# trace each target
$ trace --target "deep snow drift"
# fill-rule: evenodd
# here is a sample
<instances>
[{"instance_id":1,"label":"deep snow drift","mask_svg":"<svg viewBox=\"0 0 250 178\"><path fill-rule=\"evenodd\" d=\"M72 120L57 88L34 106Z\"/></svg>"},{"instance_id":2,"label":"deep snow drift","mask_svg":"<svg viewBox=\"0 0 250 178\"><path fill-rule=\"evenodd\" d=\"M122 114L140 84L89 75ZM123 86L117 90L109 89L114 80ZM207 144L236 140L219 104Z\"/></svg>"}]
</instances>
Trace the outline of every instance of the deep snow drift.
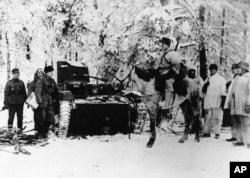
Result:
<instances>
[{"instance_id":1,"label":"deep snow drift","mask_svg":"<svg viewBox=\"0 0 250 178\"><path fill-rule=\"evenodd\" d=\"M102 136L87 137L87 139L67 139L65 140L57 138L51 135L50 144L43 147L35 146L24 146L24 148L31 152L30 156L21 154L15 155L4 151L0 151L0 176L4 178L62 178L81 178L85 177L90 178L176 178L229 178L229 161L250 161L250 150L245 147L234 147L229 143L225 141L225 138L229 138L230 134L228 129L223 131L221 138L217 140L212 137L201 139L200 143L194 142L194 136L190 135L186 143L182 144L178 143L179 136L159 131L154 147L150 149L146 148L146 144L149 138L149 134L145 133L138 135L132 134L129 140L128 135ZM0 114L0 127L5 126L7 121L7 110ZM32 120L32 111L26 109L24 121L28 121ZM5 147L1 146L2 149L11 151L15 149L9 146ZM33 127L33 124L28 124L28 129Z\"/></svg>"}]
</instances>

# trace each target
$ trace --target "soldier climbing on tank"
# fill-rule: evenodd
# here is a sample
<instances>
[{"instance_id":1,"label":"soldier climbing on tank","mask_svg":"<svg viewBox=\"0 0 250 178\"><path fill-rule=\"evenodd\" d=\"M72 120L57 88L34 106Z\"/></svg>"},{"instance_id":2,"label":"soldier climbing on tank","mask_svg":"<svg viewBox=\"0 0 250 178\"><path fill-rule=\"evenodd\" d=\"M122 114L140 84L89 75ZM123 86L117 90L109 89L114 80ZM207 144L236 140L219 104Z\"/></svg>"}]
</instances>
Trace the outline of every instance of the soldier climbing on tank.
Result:
<instances>
[{"instance_id":1,"label":"soldier climbing on tank","mask_svg":"<svg viewBox=\"0 0 250 178\"><path fill-rule=\"evenodd\" d=\"M44 69L45 74L44 78L38 80L37 85L35 91L36 98L39 105L38 109L43 118L41 122L38 127L38 134L40 138L47 138L47 135L49 131L50 126L54 126L55 122L55 115L59 115L59 90L54 79L52 78L53 76L53 70L54 72L53 66L46 66Z\"/></svg>"}]
</instances>

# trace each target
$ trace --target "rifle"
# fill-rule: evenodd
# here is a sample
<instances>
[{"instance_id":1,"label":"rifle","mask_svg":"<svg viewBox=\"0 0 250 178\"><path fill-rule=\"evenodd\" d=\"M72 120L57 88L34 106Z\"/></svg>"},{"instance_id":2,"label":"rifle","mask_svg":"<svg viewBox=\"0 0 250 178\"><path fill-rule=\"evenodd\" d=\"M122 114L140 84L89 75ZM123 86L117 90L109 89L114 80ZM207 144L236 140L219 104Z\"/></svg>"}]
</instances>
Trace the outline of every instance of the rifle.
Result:
<instances>
[{"instance_id":1,"label":"rifle","mask_svg":"<svg viewBox=\"0 0 250 178\"><path fill-rule=\"evenodd\" d=\"M174 51L177 51L181 37L182 36L178 36L176 39L177 43L175 47Z\"/></svg>"}]
</instances>

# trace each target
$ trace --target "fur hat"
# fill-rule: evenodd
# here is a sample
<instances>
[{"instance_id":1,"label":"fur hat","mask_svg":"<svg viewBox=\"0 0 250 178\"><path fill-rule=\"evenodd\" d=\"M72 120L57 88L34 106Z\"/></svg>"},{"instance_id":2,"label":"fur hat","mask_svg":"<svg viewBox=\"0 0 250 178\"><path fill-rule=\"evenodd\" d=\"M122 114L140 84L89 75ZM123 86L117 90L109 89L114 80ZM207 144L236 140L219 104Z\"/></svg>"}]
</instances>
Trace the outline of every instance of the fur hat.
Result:
<instances>
[{"instance_id":1,"label":"fur hat","mask_svg":"<svg viewBox=\"0 0 250 178\"><path fill-rule=\"evenodd\" d=\"M44 68L44 72L47 73L53 71L54 71L54 70L53 66L47 66Z\"/></svg>"},{"instance_id":2,"label":"fur hat","mask_svg":"<svg viewBox=\"0 0 250 178\"><path fill-rule=\"evenodd\" d=\"M19 73L19 69L18 68L14 68L12 71L12 74L17 73Z\"/></svg>"},{"instance_id":3,"label":"fur hat","mask_svg":"<svg viewBox=\"0 0 250 178\"><path fill-rule=\"evenodd\" d=\"M249 71L249 63L245 61L240 61L238 65L238 67L239 67L248 71Z\"/></svg>"},{"instance_id":4,"label":"fur hat","mask_svg":"<svg viewBox=\"0 0 250 178\"><path fill-rule=\"evenodd\" d=\"M171 45L171 39L167 38L168 37L163 37L160 41L160 42L165 44L169 46Z\"/></svg>"}]
</instances>

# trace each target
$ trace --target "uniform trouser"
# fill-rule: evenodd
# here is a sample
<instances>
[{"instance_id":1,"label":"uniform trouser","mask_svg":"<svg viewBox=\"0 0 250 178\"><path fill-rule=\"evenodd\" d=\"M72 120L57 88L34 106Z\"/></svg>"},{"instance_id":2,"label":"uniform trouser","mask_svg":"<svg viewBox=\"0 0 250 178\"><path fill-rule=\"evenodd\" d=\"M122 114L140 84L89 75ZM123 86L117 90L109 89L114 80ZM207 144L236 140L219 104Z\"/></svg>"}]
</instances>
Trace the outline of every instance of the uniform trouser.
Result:
<instances>
[{"instance_id":1,"label":"uniform trouser","mask_svg":"<svg viewBox=\"0 0 250 178\"><path fill-rule=\"evenodd\" d=\"M34 127L37 132L38 130L41 126L41 124L42 124L44 119L43 116L43 109L42 108L38 108L34 110Z\"/></svg>"},{"instance_id":2,"label":"uniform trouser","mask_svg":"<svg viewBox=\"0 0 250 178\"><path fill-rule=\"evenodd\" d=\"M237 135L236 131L236 127L235 124L236 126L235 121L236 123L234 116L235 115L230 115L231 127L231 132L232 138L236 138L236 133Z\"/></svg>"},{"instance_id":3,"label":"uniform trouser","mask_svg":"<svg viewBox=\"0 0 250 178\"><path fill-rule=\"evenodd\" d=\"M12 104L10 105L9 106L9 112L8 127L10 130L13 126L14 118L15 117L15 113L17 113L17 126L21 131L23 127L22 124L23 126L23 104Z\"/></svg>"},{"instance_id":4,"label":"uniform trouser","mask_svg":"<svg viewBox=\"0 0 250 178\"><path fill-rule=\"evenodd\" d=\"M242 133L243 143L248 144L250 144L250 117L241 117L241 123Z\"/></svg>"},{"instance_id":5,"label":"uniform trouser","mask_svg":"<svg viewBox=\"0 0 250 178\"><path fill-rule=\"evenodd\" d=\"M241 117L243 116L239 115L232 115L234 126L235 133L235 137L237 142L241 143L243 142L241 127Z\"/></svg>"},{"instance_id":6,"label":"uniform trouser","mask_svg":"<svg viewBox=\"0 0 250 178\"><path fill-rule=\"evenodd\" d=\"M54 111L52 105L48 105L47 107L42 108L38 108L38 112L40 112L37 114L41 116L38 117L41 117L41 120L39 120L38 129L37 128L38 132L38 133L43 134L47 134L49 130L49 127L54 124L55 120L55 116Z\"/></svg>"},{"instance_id":7,"label":"uniform trouser","mask_svg":"<svg viewBox=\"0 0 250 178\"><path fill-rule=\"evenodd\" d=\"M209 135L212 130L214 130L212 131L216 134L220 134L221 130L223 114L223 110L220 108L210 108L205 111L205 118L204 129L204 133L209 133Z\"/></svg>"},{"instance_id":8,"label":"uniform trouser","mask_svg":"<svg viewBox=\"0 0 250 178\"><path fill-rule=\"evenodd\" d=\"M236 136L237 142L242 142L246 144L250 144L250 117L248 116L236 115L234 116L236 123L235 121L236 125L236 132L237 138Z\"/></svg>"},{"instance_id":9,"label":"uniform trouser","mask_svg":"<svg viewBox=\"0 0 250 178\"><path fill-rule=\"evenodd\" d=\"M165 81L165 98L166 108L168 108L172 105L174 97L173 87L174 79L169 79Z\"/></svg>"}]
</instances>

